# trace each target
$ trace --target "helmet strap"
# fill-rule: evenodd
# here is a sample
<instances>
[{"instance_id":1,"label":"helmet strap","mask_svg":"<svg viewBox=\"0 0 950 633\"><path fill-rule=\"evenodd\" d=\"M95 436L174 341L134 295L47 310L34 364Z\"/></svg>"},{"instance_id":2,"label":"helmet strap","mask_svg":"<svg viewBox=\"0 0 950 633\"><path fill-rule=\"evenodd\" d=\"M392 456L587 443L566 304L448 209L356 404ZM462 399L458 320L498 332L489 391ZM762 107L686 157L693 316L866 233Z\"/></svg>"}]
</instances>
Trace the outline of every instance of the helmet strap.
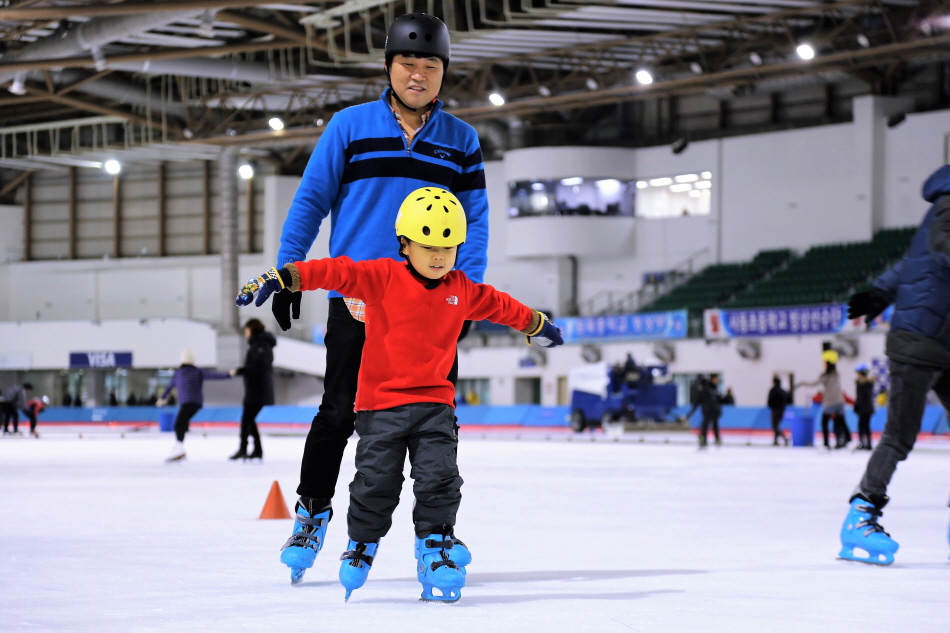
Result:
<instances>
[{"instance_id":1,"label":"helmet strap","mask_svg":"<svg viewBox=\"0 0 950 633\"><path fill-rule=\"evenodd\" d=\"M418 108L414 108L409 106L399 97L397 93L392 86L390 78L390 85L389 83L390 92L393 97L400 106L409 110L412 112L417 112Z\"/></svg>"}]
</instances>

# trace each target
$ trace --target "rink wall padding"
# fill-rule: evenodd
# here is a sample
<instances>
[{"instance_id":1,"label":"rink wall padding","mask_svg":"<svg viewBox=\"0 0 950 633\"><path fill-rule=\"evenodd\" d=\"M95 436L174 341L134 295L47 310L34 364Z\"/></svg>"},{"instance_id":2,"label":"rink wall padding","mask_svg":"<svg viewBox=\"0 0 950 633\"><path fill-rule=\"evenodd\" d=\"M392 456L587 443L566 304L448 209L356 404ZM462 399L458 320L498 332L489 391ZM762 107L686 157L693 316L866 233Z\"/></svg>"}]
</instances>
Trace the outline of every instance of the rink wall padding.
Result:
<instances>
[{"instance_id":1,"label":"rink wall padding","mask_svg":"<svg viewBox=\"0 0 950 633\"><path fill-rule=\"evenodd\" d=\"M537 405L492 406L488 405L462 405L457 408L458 423L463 426L568 427L569 410L567 406L548 407ZM159 414L177 411L174 407L97 407L93 408L51 407L40 415L39 423L86 424L159 424ZM730 430L771 430L768 408L728 406L723 409L720 428ZM318 410L315 406L266 406L257 417L259 424L292 425L309 425ZM240 422L241 406L209 406L201 409L191 422L206 424L223 423L232 424ZM937 405L927 405L922 423L922 432L941 435L950 433L945 409ZM785 429L796 416L811 416L815 418L815 429L819 428L820 408L788 407L785 418ZM887 409L882 407L876 411L871 424L873 432L881 432L886 421ZM857 430L857 416L849 409L845 415L851 430ZM702 415L697 411L690 419L691 427L698 428ZM689 407L679 407L671 412L672 417L687 414Z\"/></svg>"}]
</instances>

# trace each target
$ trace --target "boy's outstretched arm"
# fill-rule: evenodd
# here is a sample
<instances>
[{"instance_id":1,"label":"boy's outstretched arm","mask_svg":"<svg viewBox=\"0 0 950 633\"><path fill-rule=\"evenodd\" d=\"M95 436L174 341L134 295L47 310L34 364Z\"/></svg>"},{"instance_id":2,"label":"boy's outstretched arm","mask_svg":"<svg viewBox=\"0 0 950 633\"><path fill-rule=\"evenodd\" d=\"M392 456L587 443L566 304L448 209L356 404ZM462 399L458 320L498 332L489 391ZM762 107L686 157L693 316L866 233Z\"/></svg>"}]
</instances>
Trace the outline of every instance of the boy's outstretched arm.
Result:
<instances>
[{"instance_id":1,"label":"boy's outstretched arm","mask_svg":"<svg viewBox=\"0 0 950 633\"><path fill-rule=\"evenodd\" d=\"M361 299L368 304L376 303L382 295L389 280L390 269L383 260L372 260L355 262L348 257L343 256L335 258L326 258L286 264L281 269L271 268L260 276L250 279L241 290L236 299L236 305L241 306L249 305L253 301L258 307L264 304L272 294L286 289L292 292L321 289L336 290L346 295Z\"/></svg>"},{"instance_id":2,"label":"boy's outstretched arm","mask_svg":"<svg viewBox=\"0 0 950 633\"><path fill-rule=\"evenodd\" d=\"M506 293L499 291L487 284L473 284L470 299L470 319L475 320L484 319L511 327L526 335L529 343L532 337L543 347L553 347L563 344L560 329L544 314L522 304Z\"/></svg>"}]
</instances>

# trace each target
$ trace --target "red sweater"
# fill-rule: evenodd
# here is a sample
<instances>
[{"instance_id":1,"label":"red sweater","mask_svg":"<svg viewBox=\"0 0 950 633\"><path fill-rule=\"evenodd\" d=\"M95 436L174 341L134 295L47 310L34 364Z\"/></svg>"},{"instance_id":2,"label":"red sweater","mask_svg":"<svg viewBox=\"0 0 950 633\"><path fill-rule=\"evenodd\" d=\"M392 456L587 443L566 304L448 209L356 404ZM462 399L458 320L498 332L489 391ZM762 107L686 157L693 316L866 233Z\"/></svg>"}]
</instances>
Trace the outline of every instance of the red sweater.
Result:
<instances>
[{"instance_id":1,"label":"red sweater","mask_svg":"<svg viewBox=\"0 0 950 633\"><path fill-rule=\"evenodd\" d=\"M325 289L363 300L366 305L366 340L363 348L355 410L382 410L410 403L433 402L454 406L455 388L447 378L455 360L457 340L465 320L488 320L522 330L528 328L532 320L532 310L489 285L473 283L462 271L449 271L434 289L428 289L410 271L407 264L390 259L367 260L356 262L345 256L294 263L300 274L301 290Z\"/></svg>"}]
</instances>

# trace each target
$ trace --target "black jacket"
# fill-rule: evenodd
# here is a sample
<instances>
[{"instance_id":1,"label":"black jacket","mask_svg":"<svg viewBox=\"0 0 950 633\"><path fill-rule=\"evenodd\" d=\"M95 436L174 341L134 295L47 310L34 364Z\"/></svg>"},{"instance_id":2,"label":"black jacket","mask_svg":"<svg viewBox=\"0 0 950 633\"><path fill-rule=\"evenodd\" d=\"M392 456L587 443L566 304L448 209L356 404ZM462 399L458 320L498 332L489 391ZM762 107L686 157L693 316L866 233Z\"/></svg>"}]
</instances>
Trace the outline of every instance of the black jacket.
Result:
<instances>
[{"instance_id":1,"label":"black jacket","mask_svg":"<svg viewBox=\"0 0 950 633\"><path fill-rule=\"evenodd\" d=\"M773 386L768 395L767 405L769 409L776 410L784 410L789 403L789 394L779 386Z\"/></svg>"},{"instance_id":2,"label":"black jacket","mask_svg":"<svg viewBox=\"0 0 950 633\"><path fill-rule=\"evenodd\" d=\"M273 365L273 349L277 342L274 336L267 331L263 331L252 335L248 340L248 346L244 366L237 371L243 376L245 388L244 404L260 404L269 405L274 404Z\"/></svg>"},{"instance_id":3,"label":"black jacket","mask_svg":"<svg viewBox=\"0 0 950 633\"><path fill-rule=\"evenodd\" d=\"M859 378L856 382L856 395L854 409L855 413L859 415L873 415L875 410L874 403L874 396L873 392L875 383L873 379L867 378Z\"/></svg>"},{"instance_id":4,"label":"black jacket","mask_svg":"<svg viewBox=\"0 0 950 633\"><path fill-rule=\"evenodd\" d=\"M701 409L704 418L719 418L722 413L722 396L719 392L717 386L708 381L706 381L702 388L697 394L698 403Z\"/></svg>"}]
</instances>

